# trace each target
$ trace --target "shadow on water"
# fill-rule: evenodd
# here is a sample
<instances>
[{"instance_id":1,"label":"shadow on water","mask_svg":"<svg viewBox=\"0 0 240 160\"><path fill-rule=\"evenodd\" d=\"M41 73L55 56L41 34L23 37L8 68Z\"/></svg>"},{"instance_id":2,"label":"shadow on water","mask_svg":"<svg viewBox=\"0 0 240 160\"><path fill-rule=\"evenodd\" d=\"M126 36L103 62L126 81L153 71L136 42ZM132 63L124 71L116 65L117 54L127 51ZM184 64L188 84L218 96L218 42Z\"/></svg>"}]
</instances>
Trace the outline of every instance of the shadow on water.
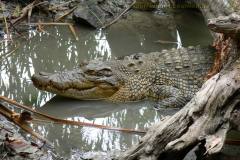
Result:
<instances>
[{"instance_id":1,"label":"shadow on water","mask_svg":"<svg viewBox=\"0 0 240 160\"><path fill-rule=\"evenodd\" d=\"M155 122L159 121L161 114L171 114L176 110L166 110L159 112L155 111L152 107L152 102L140 102L125 104L116 104L100 101L79 101L57 97L52 98L53 94L40 91L33 86L30 78L33 73L41 71L51 72L70 69L77 66L81 61L99 58L108 59L118 56L123 56L141 52L146 53L176 47L176 44L164 44L154 43L158 40L173 41L181 41L183 46L200 44L205 45L211 43L210 35L205 26L201 15L193 14L185 14L178 13L177 15L166 17L148 12L141 12L135 11L106 30L93 30L79 26L75 28L80 41L76 41L67 27L45 27L43 32L39 33L35 30L29 30L26 35L29 40L23 39L19 39L20 46L18 50L9 56L0 58L0 94L29 105L33 105L40 111L62 118L94 123L117 127L136 129L145 129ZM139 136L129 134L86 127L80 127L63 125L37 124L33 126L35 130L54 143L56 150L64 156L68 157L72 148L77 148L82 151L97 150L105 151L115 149L125 149L138 142ZM0 56L8 52L15 47L8 46L8 42L5 42L0 45ZM194 20L195 23L191 25L191 30L187 27L186 20L190 21ZM196 42L197 39L202 41Z\"/></svg>"},{"instance_id":2,"label":"shadow on water","mask_svg":"<svg viewBox=\"0 0 240 160\"><path fill-rule=\"evenodd\" d=\"M104 125L115 127L128 128L142 130L146 130L150 126L158 121L161 117L161 115L170 115L174 114L178 110L174 109L168 109L161 113L155 111L152 107L152 102L144 101L140 102L128 103L114 104L109 102L101 101L81 101L64 98L58 96L53 98L43 106L37 110L39 111L58 116L58 117L76 121L87 122ZM115 149L125 149L131 146L137 142L140 136L134 134L124 133L94 128L86 127L81 127L61 125L42 125L44 126L38 125L35 130L41 131L44 136L49 139L53 141L59 152L66 154L70 152L71 147L77 148L80 150L88 151L93 150L97 151L101 150L103 151L107 151Z\"/></svg>"}]
</instances>

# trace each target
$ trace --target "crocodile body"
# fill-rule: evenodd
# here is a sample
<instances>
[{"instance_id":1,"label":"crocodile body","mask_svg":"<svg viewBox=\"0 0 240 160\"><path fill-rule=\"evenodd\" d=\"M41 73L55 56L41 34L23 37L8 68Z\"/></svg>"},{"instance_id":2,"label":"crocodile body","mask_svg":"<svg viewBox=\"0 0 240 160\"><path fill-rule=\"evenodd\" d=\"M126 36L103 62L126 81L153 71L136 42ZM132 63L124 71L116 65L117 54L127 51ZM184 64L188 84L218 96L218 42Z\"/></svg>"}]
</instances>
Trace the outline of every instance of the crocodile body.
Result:
<instances>
[{"instance_id":1,"label":"crocodile body","mask_svg":"<svg viewBox=\"0 0 240 160\"><path fill-rule=\"evenodd\" d=\"M210 47L198 47L191 47L178 49L164 50L160 52L154 52L147 54L136 54L119 59L111 60L107 61L95 60L83 63L77 68L70 71L64 71L51 74L41 72L38 74L33 75L32 80L35 86L40 89L64 96L79 99L106 99L115 102L137 101L148 98L158 101L157 106L172 107L181 107L188 101L189 101L202 85L204 77L212 64L215 50Z\"/></svg>"}]
</instances>

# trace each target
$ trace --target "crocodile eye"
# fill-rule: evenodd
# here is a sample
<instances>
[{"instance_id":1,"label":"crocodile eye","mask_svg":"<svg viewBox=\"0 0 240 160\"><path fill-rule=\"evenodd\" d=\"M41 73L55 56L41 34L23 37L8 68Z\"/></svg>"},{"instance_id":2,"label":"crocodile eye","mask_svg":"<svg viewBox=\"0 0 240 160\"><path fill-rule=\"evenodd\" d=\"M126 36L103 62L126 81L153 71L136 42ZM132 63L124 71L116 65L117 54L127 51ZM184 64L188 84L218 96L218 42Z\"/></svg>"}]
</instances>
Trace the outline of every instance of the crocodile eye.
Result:
<instances>
[{"instance_id":1,"label":"crocodile eye","mask_svg":"<svg viewBox=\"0 0 240 160\"><path fill-rule=\"evenodd\" d=\"M112 76L112 70L108 68L106 68L99 70L97 73L97 75L102 76L108 76L106 77Z\"/></svg>"}]
</instances>

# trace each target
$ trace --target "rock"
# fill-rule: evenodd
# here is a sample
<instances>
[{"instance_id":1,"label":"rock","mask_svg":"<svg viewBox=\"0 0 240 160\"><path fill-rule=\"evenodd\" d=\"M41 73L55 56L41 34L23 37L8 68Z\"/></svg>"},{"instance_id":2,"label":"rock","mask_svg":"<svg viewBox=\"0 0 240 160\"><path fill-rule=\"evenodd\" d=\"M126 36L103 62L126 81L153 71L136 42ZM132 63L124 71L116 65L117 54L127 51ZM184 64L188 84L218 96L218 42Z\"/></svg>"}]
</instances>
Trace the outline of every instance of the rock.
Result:
<instances>
[{"instance_id":1,"label":"rock","mask_svg":"<svg viewBox=\"0 0 240 160\"><path fill-rule=\"evenodd\" d=\"M79 4L77 9L73 12L73 18L77 23L82 24L87 24L92 26L96 28L100 28L108 24L121 14L123 12L130 7L133 2L133 0L120 0L116 1L108 0L85 0L85 1Z\"/></svg>"}]
</instances>

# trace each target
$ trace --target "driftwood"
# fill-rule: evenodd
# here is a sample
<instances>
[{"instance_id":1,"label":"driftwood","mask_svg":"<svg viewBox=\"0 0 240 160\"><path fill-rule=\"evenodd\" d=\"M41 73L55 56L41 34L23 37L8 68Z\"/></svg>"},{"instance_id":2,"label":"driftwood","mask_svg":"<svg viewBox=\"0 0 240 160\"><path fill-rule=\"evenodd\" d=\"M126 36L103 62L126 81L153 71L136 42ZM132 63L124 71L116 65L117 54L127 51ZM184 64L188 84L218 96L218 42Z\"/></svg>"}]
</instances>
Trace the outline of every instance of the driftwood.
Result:
<instances>
[{"instance_id":1,"label":"driftwood","mask_svg":"<svg viewBox=\"0 0 240 160\"><path fill-rule=\"evenodd\" d=\"M192 100L182 109L174 115L155 125L154 125L140 141L137 145L132 147L119 158L121 160L155 160L159 159L164 160L171 160L169 159L179 160L183 159L189 151L197 147L199 151L198 157L202 157L214 154L220 152L223 146L228 131L232 129L240 130L239 124L240 116L239 110L240 98L240 74L239 41L238 36L232 36L233 32L230 32L231 35L225 33L229 33L229 32L222 30L225 28L221 25L222 28L216 28L214 30L225 34L224 35L212 33L216 38L220 35L222 37L221 42L228 40L228 43L217 43L219 55L216 65L211 72L215 73L222 69L221 71L206 81L202 87ZM208 18L215 18L221 15L224 16L225 20L229 20L229 15L233 13L235 8L224 1L220 0L213 0L211 1L204 0L196 2L201 2L208 6L200 8L207 22ZM230 31L229 26L236 26L233 22L229 21L226 28ZM217 19L213 19L209 22L213 23ZM238 21L237 27L240 26L240 21Z\"/></svg>"}]
</instances>

